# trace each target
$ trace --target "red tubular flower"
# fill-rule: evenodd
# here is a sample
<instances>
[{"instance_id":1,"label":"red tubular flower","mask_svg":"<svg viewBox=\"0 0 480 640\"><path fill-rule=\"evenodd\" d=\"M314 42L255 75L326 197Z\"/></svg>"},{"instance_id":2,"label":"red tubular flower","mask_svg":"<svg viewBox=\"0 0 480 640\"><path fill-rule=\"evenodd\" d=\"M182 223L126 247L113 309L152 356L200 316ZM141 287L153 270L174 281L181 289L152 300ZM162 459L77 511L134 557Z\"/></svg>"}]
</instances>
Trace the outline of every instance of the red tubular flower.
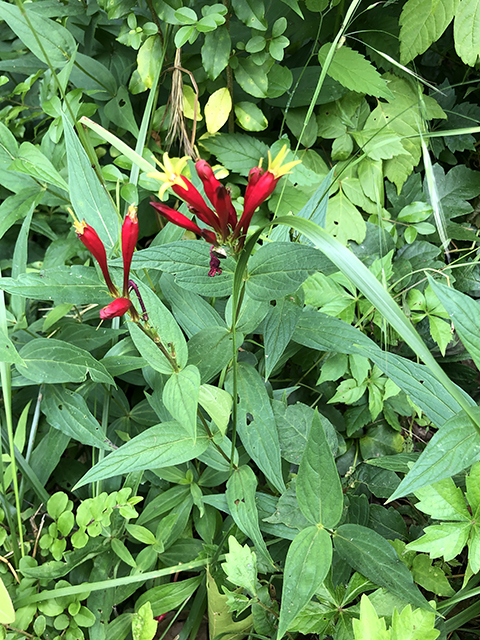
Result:
<instances>
[{"instance_id":1,"label":"red tubular flower","mask_svg":"<svg viewBox=\"0 0 480 640\"><path fill-rule=\"evenodd\" d=\"M102 320L109 319L122 316L133 307L131 301L127 298L122 297L118 297L112 301L109 305L100 310L100 317Z\"/></svg>"},{"instance_id":2,"label":"red tubular flower","mask_svg":"<svg viewBox=\"0 0 480 640\"><path fill-rule=\"evenodd\" d=\"M202 229L195 223L184 215L172 208L162 203L156 202L149 203L158 211L158 213L174 224L202 236L204 238L209 242L213 244L218 242L214 233L206 229Z\"/></svg>"},{"instance_id":3,"label":"red tubular flower","mask_svg":"<svg viewBox=\"0 0 480 640\"><path fill-rule=\"evenodd\" d=\"M229 194L227 190L219 181L215 176L211 167L205 160L199 160L195 165L198 176L202 180L206 194L214 208L220 220L222 241L225 241L229 234L228 226L232 231L237 223L237 215Z\"/></svg>"},{"instance_id":4,"label":"red tubular flower","mask_svg":"<svg viewBox=\"0 0 480 640\"><path fill-rule=\"evenodd\" d=\"M121 237L122 239L122 252L124 269L123 288L123 296L128 296L128 282L132 258L138 238L139 228L138 229L137 207L132 204L129 208L122 227Z\"/></svg>"},{"instance_id":5,"label":"red tubular flower","mask_svg":"<svg viewBox=\"0 0 480 640\"><path fill-rule=\"evenodd\" d=\"M112 281L108 269L106 251L102 241L95 230L83 220L82 223L75 219L74 224L77 236L84 245L92 254L98 262L103 274L106 283L110 293L115 296L119 296L119 293Z\"/></svg>"},{"instance_id":6,"label":"red tubular flower","mask_svg":"<svg viewBox=\"0 0 480 640\"><path fill-rule=\"evenodd\" d=\"M208 207L200 193L188 179L183 176L183 180L186 184L186 188L178 184L173 184L171 188L175 194L186 202L192 212L203 222L214 228L217 233L221 233L221 225L219 217L213 210Z\"/></svg>"}]
</instances>

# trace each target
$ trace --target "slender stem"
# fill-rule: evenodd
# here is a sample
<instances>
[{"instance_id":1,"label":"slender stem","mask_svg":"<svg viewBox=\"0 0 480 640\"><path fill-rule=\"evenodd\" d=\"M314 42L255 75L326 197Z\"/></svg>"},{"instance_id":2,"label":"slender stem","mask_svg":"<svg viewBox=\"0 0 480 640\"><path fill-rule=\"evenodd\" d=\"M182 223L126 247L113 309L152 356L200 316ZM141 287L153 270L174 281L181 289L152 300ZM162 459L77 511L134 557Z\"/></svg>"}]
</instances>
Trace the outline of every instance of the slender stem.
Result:
<instances>
[{"instance_id":1,"label":"slender stem","mask_svg":"<svg viewBox=\"0 0 480 640\"><path fill-rule=\"evenodd\" d=\"M33 450L34 444L39 422L40 414L40 407L43 395L43 385L40 385L30 430L25 457L25 460L28 464ZM25 482L25 478L22 477L20 488L20 501L22 501L24 493Z\"/></svg>"},{"instance_id":2,"label":"slender stem","mask_svg":"<svg viewBox=\"0 0 480 640\"><path fill-rule=\"evenodd\" d=\"M232 305L232 338L233 360L232 364L233 386L232 424L232 443L230 461L230 474L232 473L234 465L234 458L236 442L238 415L238 356L236 325L244 295L245 287L245 282L243 282L242 288L238 297L233 296Z\"/></svg>"}]
</instances>

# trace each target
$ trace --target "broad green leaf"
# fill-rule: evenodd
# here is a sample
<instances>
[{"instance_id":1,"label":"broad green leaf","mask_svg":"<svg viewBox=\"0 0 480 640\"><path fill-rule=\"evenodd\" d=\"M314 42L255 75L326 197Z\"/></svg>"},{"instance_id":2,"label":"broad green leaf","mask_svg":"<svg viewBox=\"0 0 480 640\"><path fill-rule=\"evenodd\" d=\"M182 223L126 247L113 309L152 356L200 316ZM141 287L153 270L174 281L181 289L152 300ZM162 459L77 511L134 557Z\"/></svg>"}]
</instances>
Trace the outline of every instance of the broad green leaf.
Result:
<instances>
[{"instance_id":1,"label":"broad green leaf","mask_svg":"<svg viewBox=\"0 0 480 640\"><path fill-rule=\"evenodd\" d=\"M98 421L92 414L82 396L59 386L48 385L43 394L42 409L50 425L82 444L92 446L104 450L111 450L115 448L105 435Z\"/></svg>"},{"instance_id":2,"label":"broad green leaf","mask_svg":"<svg viewBox=\"0 0 480 640\"><path fill-rule=\"evenodd\" d=\"M428 555L422 554L416 554L411 568L412 574L415 582L425 589L434 593L442 597L450 597L456 593L450 584L448 579L441 567L434 565Z\"/></svg>"},{"instance_id":3,"label":"broad green leaf","mask_svg":"<svg viewBox=\"0 0 480 640\"><path fill-rule=\"evenodd\" d=\"M425 52L431 44L439 39L454 17L458 2L454 0L438 0L434 3L429 0L408 0L403 6L400 18L400 53L402 65L408 63L418 55Z\"/></svg>"},{"instance_id":4,"label":"broad green leaf","mask_svg":"<svg viewBox=\"0 0 480 640\"><path fill-rule=\"evenodd\" d=\"M15 621L16 616L11 599L2 579L0 577L0 623L4 625L11 624Z\"/></svg>"},{"instance_id":5,"label":"broad green leaf","mask_svg":"<svg viewBox=\"0 0 480 640\"><path fill-rule=\"evenodd\" d=\"M183 580L159 585L148 590L137 599L134 607L138 609L147 602L150 602L154 616L158 616L176 609L194 593L204 579L204 575L199 575Z\"/></svg>"},{"instance_id":6,"label":"broad green leaf","mask_svg":"<svg viewBox=\"0 0 480 640\"><path fill-rule=\"evenodd\" d=\"M158 35L152 35L147 38L140 48L137 55L137 67L140 78L147 89L152 88L153 83L158 71L158 60L163 58L162 51L162 42Z\"/></svg>"},{"instance_id":7,"label":"broad green leaf","mask_svg":"<svg viewBox=\"0 0 480 640\"><path fill-rule=\"evenodd\" d=\"M140 470L161 468L180 464L198 457L208 446L209 441L207 435L203 433L199 434L195 443L186 430L179 423L171 421L159 424L149 428L133 438L114 452L109 455L87 472L77 484L77 488L89 483Z\"/></svg>"},{"instance_id":8,"label":"broad green leaf","mask_svg":"<svg viewBox=\"0 0 480 640\"><path fill-rule=\"evenodd\" d=\"M466 497L474 515L480 506L480 463L475 463L471 468L470 472L466 478Z\"/></svg>"},{"instance_id":9,"label":"broad green leaf","mask_svg":"<svg viewBox=\"0 0 480 640\"><path fill-rule=\"evenodd\" d=\"M393 97L391 92L388 87L386 82L375 68L363 55L347 46L343 45L335 51L332 61L327 69L327 73L333 78L349 89L356 92L386 98ZM325 65L326 59L331 47L331 42L323 45L318 54L318 58L321 65Z\"/></svg>"},{"instance_id":10,"label":"broad green leaf","mask_svg":"<svg viewBox=\"0 0 480 640\"><path fill-rule=\"evenodd\" d=\"M231 50L231 40L229 32L226 26L222 25L213 31L206 33L204 43L201 50L203 67L210 80L215 80L225 68L228 64Z\"/></svg>"},{"instance_id":11,"label":"broad green leaf","mask_svg":"<svg viewBox=\"0 0 480 640\"><path fill-rule=\"evenodd\" d=\"M445 308L453 322L455 329L460 337L465 347L477 366L480 367L480 342L478 328L480 325L480 308L477 302L472 298L450 287L448 287L430 278L430 285L436 295Z\"/></svg>"},{"instance_id":12,"label":"broad green leaf","mask_svg":"<svg viewBox=\"0 0 480 640\"><path fill-rule=\"evenodd\" d=\"M260 530L258 510L255 501L255 495L257 484L257 480L253 471L250 467L244 465L236 469L230 477L228 481L225 495L232 518L240 529L244 533L252 540L256 548L257 552L268 565L275 566L267 549L264 539Z\"/></svg>"},{"instance_id":13,"label":"broad green leaf","mask_svg":"<svg viewBox=\"0 0 480 640\"><path fill-rule=\"evenodd\" d=\"M208 276L210 257L208 244L200 241L185 240L171 243L166 245L150 247L135 253L132 262L132 269L156 269L172 274L176 283L183 288L193 291L200 295L221 297L231 294L235 261L231 256L221 262L222 274L218 275L213 278ZM121 260L113 261L114 265L121 266Z\"/></svg>"},{"instance_id":14,"label":"broad green leaf","mask_svg":"<svg viewBox=\"0 0 480 640\"><path fill-rule=\"evenodd\" d=\"M351 133L365 154L374 160L388 159L400 154L404 154L405 150L398 135L393 131L383 131L379 129L364 129L361 131Z\"/></svg>"},{"instance_id":15,"label":"broad green leaf","mask_svg":"<svg viewBox=\"0 0 480 640\"><path fill-rule=\"evenodd\" d=\"M277 639L282 638L297 615L301 610L311 599L324 580L330 568L332 560L332 545L330 537L326 530L315 526L311 526L301 531L296 535L289 548L285 562L283 590Z\"/></svg>"},{"instance_id":16,"label":"broad green leaf","mask_svg":"<svg viewBox=\"0 0 480 640\"><path fill-rule=\"evenodd\" d=\"M133 640L153 640L157 630L158 624L153 616L151 604L148 600L141 606L137 612L133 614L132 621L132 634Z\"/></svg>"},{"instance_id":17,"label":"broad green leaf","mask_svg":"<svg viewBox=\"0 0 480 640\"><path fill-rule=\"evenodd\" d=\"M22 364L22 359L19 355L17 351L15 346L9 338L0 329L0 362L19 364Z\"/></svg>"},{"instance_id":18,"label":"broad green leaf","mask_svg":"<svg viewBox=\"0 0 480 640\"><path fill-rule=\"evenodd\" d=\"M253 29L264 31L268 28L264 17L265 13L265 6L263 0L233 0L232 3L233 9L238 18L247 26Z\"/></svg>"},{"instance_id":19,"label":"broad green leaf","mask_svg":"<svg viewBox=\"0 0 480 640\"><path fill-rule=\"evenodd\" d=\"M292 337L299 317L301 313L301 307L289 298L282 298L276 302L276 306L272 307L265 320L263 330L265 353L265 377L268 378L284 352Z\"/></svg>"},{"instance_id":20,"label":"broad green leaf","mask_svg":"<svg viewBox=\"0 0 480 640\"><path fill-rule=\"evenodd\" d=\"M119 239L119 233L120 229L119 218L108 193L103 187L93 169L87 155L67 118L63 117L63 122L67 154L69 178L69 188L72 205L77 217L81 220L85 219L96 231L105 245L108 255Z\"/></svg>"},{"instance_id":21,"label":"broad green leaf","mask_svg":"<svg viewBox=\"0 0 480 640\"><path fill-rule=\"evenodd\" d=\"M97 304L104 306L111 301L106 285L100 281L95 268L77 265L57 267L36 273L32 272L21 274L18 279L8 278L0 278L0 287L7 292L36 300L52 300L57 304L68 303L77 305L88 304Z\"/></svg>"},{"instance_id":22,"label":"broad green leaf","mask_svg":"<svg viewBox=\"0 0 480 640\"><path fill-rule=\"evenodd\" d=\"M232 101L229 89L225 87L219 89L209 96L204 108L205 120L208 133L215 133L219 131L227 121L232 108Z\"/></svg>"},{"instance_id":23,"label":"broad green leaf","mask_svg":"<svg viewBox=\"0 0 480 640\"><path fill-rule=\"evenodd\" d=\"M313 524L322 525L327 528L333 528L340 520L343 510L343 493L340 480L333 456L317 411L314 416L309 435L297 475L296 492L300 509L305 517Z\"/></svg>"},{"instance_id":24,"label":"broad green leaf","mask_svg":"<svg viewBox=\"0 0 480 640\"><path fill-rule=\"evenodd\" d=\"M150 326L159 338L169 356L173 357L180 369L186 365L188 358L188 350L185 338L180 328L172 315L154 292L147 286L141 282L137 283L148 314L147 332ZM174 369L170 361L153 340L147 335L133 322L128 322L128 327L134 341L142 356L146 358L154 369L162 373L170 374ZM149 358L155 359L151 363Z\"/></svg>"},{"instance_id":25,"label":"broad green leaf","mask_svg":"<svg viewBox=\"0 0 480 640\"><path fill-rule=\"evenodd\" d=\"M419 501L415 506L420 510L437 520L470 521L471 516L467 508L462 490L456 486L451 477L438 482L423 488L416 490L415 494Z\"/></svg>"},{"instance_id":26,"label":"broad green leaf","mask_svg":"<svg viewBox=\"0 0 480 640\"><path fill-rule=\"evenodd\" d=\"M442 557L447 562L459 555L467 543L472 524L471 522L444 522L438 525L429 526L425 528L425 534L420 538L408 544L406 549L428 553L432 559Z\"/></svg>"},{"instance_id":27,"label":"broad green leaf","mask_svg":"<svg viewBox=\"0 0 480 640\"><path fill-rule=\"evenodd\" d=\"M234 537L230 535L229 540L229 551L225 556L225 562L221 565L230 582L235 585L244 588L252 595L256 595L257 589L257 576L256 557L254 553L247 544L242 547Z\"/></svg>"},{"instance_id":28,"label":"broad green leaf","mask_svg":"<svg viewBox=\"0 0 480 640\"><path fill-rule=\"evenodd\" d=\"M193 438L195 443L196 436L197 418L197 411L199 398L200 378L200 374L197 368L193 365L189 365L177 373L173 373L167 381L163 389L162 399L166 407L174 419L178 421Z\"/></svg>"},{"instance_id":29,"label":"broad green leaf","mask_svg":"<svg viewBox=\"0 0 480 640\"><path fill-rule=\"evenodd\" d=\"M22 143L18 151L17 156L9 168L19 172L24 173L38 179L42 183L52 184L68 192L68 185L55 168L49 159L41 152L39 148L27 141Z\"/></svg>"},{"instance_id":30,"label":"broad green leaf","mask_svg":"<svg viewBox=\"0 0 480 640\"><path fill-rule=\"evenodd\" d=\"M75 53L77 45L73 36L68 30L57 21L44 18L27 5L22 11L27 11L30 26L18 7L3 1L0 4L0 18L6 21L11 29L39 60L46 64L50 63L55 69L64 66Z\"/></svg>"},{"instance_id":31,"label":"broad green leaf","mask_svg":"<svg viewBox=\"0 0 480 640\"><path fill-rule=\"evenodd\" d=\"M173 276L168 273L164 273L161 278L161 286L162 292L168 301L171 307L176 320L182 327L189 338L203 329L207 329L216 326L220 327L225 326L225 321L208 301L196 293L182 288L175 284Z\"/></svg>"},{"instance_id":32,"label":"broad green leaf","mask_svg":"<svg viewBox=\"0 0 480 640\"><path fill-rule=\"evenodd\" d=\"M326 262L324 256L314 248L294 243L275 242L264 245L252 256L248 263L248 278L246 284L246 290L250 297L259 300L270 300L282 297L297 290L310 274L323 268Z\"/></svg>"},{"instance_id":33,"label":"broad green leaf","mask_svg":"<svg viewBox=\"0 0 480 640\"><path fill-rule=\"evenodd\" d=\"M254 461L281 494L284 490L285 486L282 475L282 469L279 440L274 415L264 383L260 375L252 366L245 363L238 363L238 396L240 400L238 410L238 433L247 452ZM232 377L229 373L226 383L227 390L232 394L233 388Z\"/></svg>"},{"instance_id":34,"label":"broad green leaf","mask_svg":"<svg viewBox=\"0 0 480 640\"><path fill-rule=\"evenodd\" d=\"M361 244L365 238L366 232L366 225L361 214L358 210L350 201L341 190L336 195L329 199L327 213L325 230L342 244L346 245L349 240L353 240L359 244Z\"/></svg>"},{"instance_id":35,"label":"broad green leaf","mask_svg":"<svg viewBox=\"0 0 480 640\"><path fill-rule=\"evenodd\" d=\"M232 335L230 331L224 327L218 326L211 326L211 327L200 331L193 336L188 343L189 358L188 363L197 366L201 374L202 382L208 382L218 374L233 359L233 352ZM243 334L237 334L237 344L243 343Z\"/></svg>"},{"instance_id":36,"label":"broad green leaf","mask_svg":"<svg viewBox=\"0 0 480 640\"><path fill-rule=\"evenodd\" d=\"M477 63L480 52L480 4L479 0L460 0L457 5L454 22L454 35L455 49L457 54L462 60L466 64L473 67Z\"/></svg>"},{"instance_id":37,"label":"broad green leaf","mask_svg":"<svg viewBox=\"0 0 480 640\"><path fill-rule=\"evenodd\" d=\"M381 536L371 529L355 524L343 524L336 531L334 537L335 548L344 561L375 584L381 586L403 598L407 601L421 608L431 609L431 607L414 583L411 573L399 558L393 547Z\"/></svg>"},{"instance_id":38,"label":"broad green leaf","mask_svg":"<svg viewBox=\"0 0 480 640\"><path fill-rule=\"evenodd\" d=\"M262 110L254 103L245 101L235 103L234 108L235 114L238 122L242 128L248 131L264 131L268 126L268 122Z\"/></svg>"},{"instance_id":39,"label":"broad green leaf","mask_svg":"<svg viewBox=\"0 0 480 640\"><path fill-rule=\"evenodd\" d=\"M268 78L267 73L270 67L269 61L260 66L255 63L250 56L249 58L238 58L238 64L234 71L235 79L243 90L247 93L257 98L266 98L268 95Z\"/></svg>"},{"instance_id":40,"label":"broad green leaf","mask_svg":"<svg viewBox=\"0 0 480 640\"><path fill-rule=\"evenodd\" d=\"M236 316L236 330L244 334L254 333L265 318L271 307L268 301L251 298L246 292L240 309ZM231 295L227 302L224 315L228 326L232 328L233 298Z\"/></svg>"},{"instance_id":41,"label":"broad green leaf","mask_svg":"<svg viewBox=\"0 0 480 640\"><path fill-rule=\"evenodd\" d=\"M154 534L150 530L145 527L135 524L126 524L126 528L129 534L136 540L146 545L152 545L156 543L156 538Z\"/></svg>"},{"instance_id":42,"label":"broad green leaf","mask_svg":"<svg viewBox=\"0 0 480 640\"><path fill-rule=\"evenodd\" d=\"M25 345L19 353L24 363L15 365L21 375L39 384L44 383L52 384L70 382L85 382L88 373L94 382L109 384L115 384L105 367L86 351L78 347L56 339L36 338Z\"/></svg>"},{"instance_id":43,"label":"broad green leaf","mask_svg":"<svg viewBox=\"0 0 480 640\"><path fill-rule=\"evenodd\" d=\"M259 164L260 159L267 157L268 146L264 143L254 137L242 134L217 134L213 136L199 140L200 145L206 148L209 152L214 154L223 166L246 177L251 169Z\"/></svg>"},{"instance_id":44,"label":"broad green leaf","mask_svg":"<svg viewBox=\"0 0 480 640\"><path fill-rule=\"evenodd\" d=\"M207 384L202 384L199 389L198 400L199 404L205 409L210 416L221 433L225 435L228 425L232 409L233 400L231 395L226 391L218 387Z\"/></svg>"},{"instance_id":45,"label":"broad green leaf","mask_svg":"<svg viewBox=\"0 0 480 640\"><path fill-rule=\"evenodd\" d=\"M135 560L123 541L118 538L111 538L111 547L115 554L119 558L129 566L133 568L137 567Z\"/></svg>"},{"instance_id":46,"label":"broad green leaf","mask_svg":"<svg viewBox=\"0 0 480 640\"><path fill-rule=\"evenodd\" d=\"M360 618L352 621L355 640L362 640L368 638L375 638L375 640L391 640L391 631L386 629L386 625L385 618L379 618L372 603L370 601L367 595L362 594L360 604Z\"/></svg>"},{"instance_id":47,"label":"broad green leaf","mask_svg":"<svg viewBox=\"0 0 480 640\"><path fill-rule=\"evenodd\" d=\"M95 101L104 101L112 99L117 93L117 85L115 77L109 69L97 59L82 53L77 53L75 59L75 63L70 74L70 81L77 87L84 90L94 92ZM121 94L121 87L119 90Z\"/></svg>"},{"instance_id":48,"label":"broad green leaf","mask_svg":"<svg viewBox=\"0 0 480 640\"><path fill-rule=\"evenodd\" d=\"M437 431L413 467L390 498L390 501L409 494L431 484L452 476L480 460L480 439L471 419L462 411L452 417L443 424L442 428ZM471 410L480 419L478 407Z\"/></svg>"},{"instance_id":49,"label":"broad green leaf","mask_svg":"<svg viewBox=\"0 0 480 640\"><path fill-rule=\"evenodd\" d=\"M41 200L41 194L40 187L35 185L29 189L23 189L20 193L6 197L0 205L0 239L4 236L7 231L19 220L25 217L28 213L32 206L38 205ZM1 152L1 143L0 145L0 154ZM6 184L4 186L9 187Z\"/></svg>"}]
</instances>

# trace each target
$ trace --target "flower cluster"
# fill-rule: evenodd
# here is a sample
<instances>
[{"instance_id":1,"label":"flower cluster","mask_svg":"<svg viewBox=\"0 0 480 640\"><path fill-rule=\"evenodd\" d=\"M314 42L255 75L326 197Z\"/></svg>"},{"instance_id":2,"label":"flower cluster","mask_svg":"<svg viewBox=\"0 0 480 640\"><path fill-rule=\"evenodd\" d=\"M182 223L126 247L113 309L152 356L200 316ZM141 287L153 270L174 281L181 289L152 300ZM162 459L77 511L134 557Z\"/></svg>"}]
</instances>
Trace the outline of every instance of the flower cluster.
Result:
<instances>
[{"instance_id":1,"label":"flower cluster","mask_svg":"<svg viewBox=\"0 0 480 640\"><path fill-rule=\"evenodd\" d=\"M109 291L114 298L112 302L100 311L100 319L108 319L121 316L129 312L133 319L138 320L138 315L129 297L130 290L138 291L133 282L129 279L130 267L138 236L138 227L137 210L136 206L130 206L124 221L121 233L122 251L124 272L123 277L123 289L121 294L113 282L108 269L106 251L103 243L95 230L83 220L82 222L75 220L74 225L77 236L98 262Z\"/></svg>"},{"instance_id":2,"label":"flower cluster","mask_svg":"<svg viewBox=\"0 0 480 640\"><path fill-rule=\"evenodd\" d=\"M241 251L254 212L273 192L279 179L301 161L298 160L283 164L288 151L286 144L275 158L268 151L268 167L265 171L260 164L250 170L245 195L242 215L238 218L228 190L215 176L211 167L205 160L199 160L195 165L196 171L203 184L210 206L189 179L182 175L182 171L187 164L188 158L170 159L166 153L163 158L162 172L157 171L149 175L163 182L159 192L160 199L167 189L171 188L176 195L187 203L189 209L201 223L208 225L212 230L203 228L176 210L161 202L151 202L152 206L165 218L176 225L200 235L212 245L211 253L210 276L221 272L219 258L226 257L226 252L219 251L225 244L235 252Z\"/></svg>"}]
</instances>

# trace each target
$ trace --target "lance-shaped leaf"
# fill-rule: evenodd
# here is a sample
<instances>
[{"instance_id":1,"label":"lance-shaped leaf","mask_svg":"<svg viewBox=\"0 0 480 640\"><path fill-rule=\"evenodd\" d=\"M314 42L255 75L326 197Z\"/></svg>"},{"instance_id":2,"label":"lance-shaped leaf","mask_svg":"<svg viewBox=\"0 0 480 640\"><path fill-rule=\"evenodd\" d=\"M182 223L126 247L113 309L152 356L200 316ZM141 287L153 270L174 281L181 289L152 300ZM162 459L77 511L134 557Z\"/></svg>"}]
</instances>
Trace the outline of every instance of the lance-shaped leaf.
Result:
<instances>
[{"instance_id":1,"label":"lance-shaped leaf","mask_svg":"<svg viewBox=\"0 0 480 640\"><path fill-rule=\"evenodd\" d=\"M162 399L166 407L174 419L176 419L191 435L195 441L196 437L197 417L197 410L198 406L200 382L200 374L196 366L189 365L184 369L171 375L164 386Z\"/></svg>"},{"instance_id":2,"label":"lance-shaped leaf","mask_svg":"<svg viewBox=\"0 0 480 640\"><path fill-rule=\"evenodd\" d=\"M317 412L315 412L306 446L303 454L298 473L296 485L296 493L300 509L305 517L313 524L320 524L328 528L333 528L340 520L343 509L343 494L340 479L331 450L324 431L322 423Z\"/></svg>"}]
</instances>

